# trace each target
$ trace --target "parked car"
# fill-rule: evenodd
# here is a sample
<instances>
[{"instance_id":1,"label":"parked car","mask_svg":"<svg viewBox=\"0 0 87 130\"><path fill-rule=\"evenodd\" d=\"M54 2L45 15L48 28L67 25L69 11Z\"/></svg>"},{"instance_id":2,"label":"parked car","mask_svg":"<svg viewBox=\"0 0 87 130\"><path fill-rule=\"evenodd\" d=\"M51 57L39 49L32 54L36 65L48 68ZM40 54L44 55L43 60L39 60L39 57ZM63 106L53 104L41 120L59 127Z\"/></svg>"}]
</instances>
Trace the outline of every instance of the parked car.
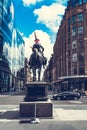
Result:
<instances>
[{"instance_id":1,"label":"parked car","mask_svg":"<svg viewBox=\"0 0 87 130\"><path fill-rule=\"evenodd\" d=\"M62 92L58 94L53 95L53 100L75 100L80 99L80 94L76 92L64 91L66 92Z\"/></svg>"}]
</instances>

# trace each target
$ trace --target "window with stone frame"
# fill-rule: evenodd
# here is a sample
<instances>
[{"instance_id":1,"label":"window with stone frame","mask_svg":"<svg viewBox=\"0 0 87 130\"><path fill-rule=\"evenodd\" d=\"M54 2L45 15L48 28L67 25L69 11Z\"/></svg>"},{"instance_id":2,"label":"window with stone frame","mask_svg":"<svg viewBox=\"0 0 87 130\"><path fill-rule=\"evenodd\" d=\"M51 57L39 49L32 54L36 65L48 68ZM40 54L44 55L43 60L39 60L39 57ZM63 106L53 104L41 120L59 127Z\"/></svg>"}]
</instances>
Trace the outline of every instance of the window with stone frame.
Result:
<instances>
[{"instance_id":1,"label":"window with stone frame","mask_svg":"<svg viewBox=\"0 0 87 130\"><path fill-rule=\"evenodd\" d=\"M81 27L78 27L78 35L83 34L83 26L79 26Z\"/></svg>"},{"instance_id":2,"label":"window with stone frame","mask_svg":"<svg viewBox=\"0 0 87 130\"><path fill-rule=\"evenodd\" d=\"M79 13L78 16L78 22L83 22L83 13Z\"/></svg>"},{"instance_id":3,"label":"window with stone frame","mask_svg":"<svg viewBox=\"0 0 87 130\"><path fill-rule=\"evenodd\" d=\"M74 53L72 56L72 62L77 62L77 53Z\"/></svg>"},{"instance_id":4,"label":"window with stone frame","mask_svg":"<svg viewBox=\"0 0 87 130\"><path fill-rule=\"evenodd\" d=\"M72 18L72 24L75 24L76 22L76 15L73 15Z\"/></svg>"},{"instance_id":5,"label":"window with stone frame","mask_svg":"<svg viewBox=\"0 0 87 130\"><path fill-rule=\"evenodd\" d=\"M82 61L80 62L84 61L84 52L81 52L81 54L80 52L78 56L79 60L80 61Z\"/></svg>"},{"instance_id":6,"label":"window with stone frame","mask_svg":"<svg viewBox=\"0 0 87 130\"><path fill-rule=\"evenodd\" d=\"M75 36L76 34L76 28L72 28L72 36Z\"/></svg>"},{"instance_id":7,"label":"window with stone frame","mask_svg":"<svg viewBox=\"0 0 87 130\"><path fill-rule=\"evenodd\" d=\"M79 67L79 74L82 75L84 74L84 67Z\"/></svg>"},{"instance_id":8,"label":"window with stone frame","mask_svg":"<svg viewBox=\"0 0 87 130\"><path fill-rule=\"evenodd\" d=\"M77 68L75 67L73 67L73 74L77 74Z\"/></svg>"},{"instance_id":9,"label":"window with stone frame","mask_svg":"<svg viewBox=\"0 0 87 130\"><path fill-rule=\"evenodd\" d=\"M77 47L77 41L75 40L73 41L72 42L72 49L76 49Z\"/></svg>"},{"instance_id":10,"label":"window with stone frame","mask_svg":"<svg viewBox=\"0 0 87 130\"><path fill-rule=\"evenodd\" d=\"M78 48L83 48L84 46L84 41L82 40L78 40Z\"/></svg>"}]
</instances>

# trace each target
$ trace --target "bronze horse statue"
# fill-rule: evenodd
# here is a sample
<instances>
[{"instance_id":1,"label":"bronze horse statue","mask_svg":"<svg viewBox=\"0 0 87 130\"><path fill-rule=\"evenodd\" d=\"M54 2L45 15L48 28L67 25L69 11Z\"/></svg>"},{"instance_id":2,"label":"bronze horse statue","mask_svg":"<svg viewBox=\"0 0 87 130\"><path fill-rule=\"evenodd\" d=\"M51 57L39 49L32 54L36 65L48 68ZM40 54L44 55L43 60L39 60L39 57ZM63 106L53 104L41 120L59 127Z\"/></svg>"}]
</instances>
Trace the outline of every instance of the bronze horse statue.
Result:
<instances>
[{"instance_id":1,"label":"bronze horse statue","mask_svg":"<svg viewBox=\"0 0 87 130\"><path fill-rule=\"evenodd\" d=\"M29 61L30 69L32 69L33 77L33 81L37 81L36 80L40 81L41 72L42 66L44 67L47 63L47 58L42 55L38 50L37 48L34 48L34 50L30 57ZM36 70L39 70L37 71L38 75L38 79L36 79Z\"/></svg>"}]
</instances>

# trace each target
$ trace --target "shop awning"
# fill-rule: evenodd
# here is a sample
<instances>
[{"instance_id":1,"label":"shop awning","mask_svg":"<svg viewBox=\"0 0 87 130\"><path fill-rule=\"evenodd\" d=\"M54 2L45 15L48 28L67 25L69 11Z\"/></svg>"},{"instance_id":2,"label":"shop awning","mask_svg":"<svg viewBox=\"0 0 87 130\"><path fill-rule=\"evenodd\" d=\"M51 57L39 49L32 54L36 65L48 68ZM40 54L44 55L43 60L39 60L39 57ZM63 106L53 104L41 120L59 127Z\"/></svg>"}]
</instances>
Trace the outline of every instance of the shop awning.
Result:
<instances>
[{"instance_id":1,"label":"shop awning","mask_svg":"<svg viewBox=\"0 0 87 130\"><path fill-rule=\"evenodd\" d=\"M81 78L87 78L87 75L76 75L72 76L65 76L57 78L60 80L66 79L70 79Z\"/></svg>"}]
</instances>

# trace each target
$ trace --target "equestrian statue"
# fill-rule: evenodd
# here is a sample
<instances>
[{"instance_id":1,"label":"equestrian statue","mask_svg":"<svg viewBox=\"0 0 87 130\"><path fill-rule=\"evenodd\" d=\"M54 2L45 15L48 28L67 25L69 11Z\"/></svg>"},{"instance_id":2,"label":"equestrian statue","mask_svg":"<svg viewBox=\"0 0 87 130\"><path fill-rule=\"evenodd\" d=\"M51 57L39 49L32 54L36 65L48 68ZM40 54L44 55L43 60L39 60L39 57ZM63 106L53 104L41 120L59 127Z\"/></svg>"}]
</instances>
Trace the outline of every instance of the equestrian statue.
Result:
<instances>
[{"instance_id":1,"label":"equestrian statue","mask_svg":"<svg viewBox=\"0 0 87 130\"><path fill-rule=\"evenodd\" d=\"M42 66L44 69L47 63L47 59L48 58L44 57L44 53L42 52L44 52L44 48L43 47L39 42L40 41L37 37L35 32L34 31L35 41L34 39L35 42L32 48L32 53L29 60L30 69L32 69L33 77L33 81L37 81L36 80L40 81L41 73ZM38 80L36 77L36 69L38 74Z\"/></svg>"}]
</instances>

